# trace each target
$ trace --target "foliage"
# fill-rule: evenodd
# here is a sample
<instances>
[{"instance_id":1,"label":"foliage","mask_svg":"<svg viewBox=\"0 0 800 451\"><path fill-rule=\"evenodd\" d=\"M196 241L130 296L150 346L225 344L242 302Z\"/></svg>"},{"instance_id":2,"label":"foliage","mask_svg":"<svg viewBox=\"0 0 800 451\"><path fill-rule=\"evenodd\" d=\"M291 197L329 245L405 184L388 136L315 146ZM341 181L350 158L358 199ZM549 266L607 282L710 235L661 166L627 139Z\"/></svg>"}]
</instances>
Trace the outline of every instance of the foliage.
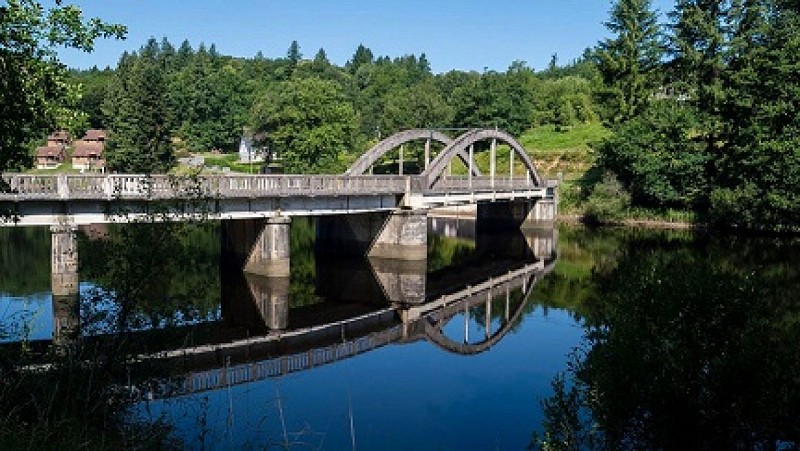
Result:
<instances>
[{"instance_id":1,"label":"foliage","mask_svg":"<svg viewBox=\"0 0 800 451\"><path fill-rule=\"evenodd\" d=\"M630 205L630 196L619 181L610 173L606 173L602 181L594 186L585 204L585 218L588 222L599 223L613 222L622 219Z\"/></svg>"},{"instance_id":2,"label":"foliage","mask_svg":"<svg viewBox=\"0 0 800 451\"><path fill-rule=\"evenodd\" d=\"M604 88L600 93L606 116L611 122L622 122L635 117L645 110L654 91L660 83L659 71L663 52L661 42L661 32L650 0L619 0L614 5L610 14L610 20L605 24L614 37L605 40L599 44L595 55L604 84Z\"/></svg>"},{"instance_id":3,"label":"foliage","mask_svg":"<svg viewBox=\"0 0 800 451\"><path fill-rule=\"evenodd\" d=\"M346 100L340 87L332 82L312 78L286 81L262 96L253 108L252 117L252 124L257 133L266 133L266 140L272 150L281 154L285 172L320 172L344 169L336 168L337 156L351 151L355 146L355 138L357 127L357 116L351 104Z\"/></svg>"},{"instance_id":4,"label":"foliage","mask_svg":"<svg viewBox=\"0 0 800 451\"><path fill-rule=\"evenodd\" d=\"M711 158L702 142L695 142L694 135L698 123L692 109L677 101L663 100L657 102L641 116L621 125L614 134L600 145L598 150L600 167L613 172L630 192L636 205L692 208L706 202L710 181L705 170Z\"/></svg>"},{"instance_id":5,"label":"foliage","mask_svg":"<svg viewBox=\"0 0 800 451\"><path fill-rule=\"evenodd\" d=\"M0 118L0 171L9 168L17 169L29 165L28 144L51 132L55 127L80 128L84 115L76 107L79 96L75 86L68 81L66 70L57 58L57 49L64 46L91 52L96 39L111 37L122 38L126 31L124 26L106 23L96 18L86 20L77 6L59 3L47 9L32 0L8 0L5 6L0 7Z\"/></svg>"},{"instance_id":6,"label":"foliage","mask_svg":"<svg viewBox=\"0 0 800 451\"><path fill-rule=\"evenodd\" d=\"M795 419L798 413L797 355L795 343L800 333L797 305L789 293L797 289L795 265L786 263L786 255L796 255L795 245L766 252L762 242L726 239L718 241L702 239L691 242L654 242L644 239L631 240L615 266L591 273L594 294L587 302L585 343L576 351L567 369L567 385L555 379L556 394L544 404L553 408L547 411L545 437L573 437L581 440L577 448L650 449L763 448L779 442L795 447L799 431ZM580 424L558 422L560 418L577 418Z\"/></svg>"}]
</instances>

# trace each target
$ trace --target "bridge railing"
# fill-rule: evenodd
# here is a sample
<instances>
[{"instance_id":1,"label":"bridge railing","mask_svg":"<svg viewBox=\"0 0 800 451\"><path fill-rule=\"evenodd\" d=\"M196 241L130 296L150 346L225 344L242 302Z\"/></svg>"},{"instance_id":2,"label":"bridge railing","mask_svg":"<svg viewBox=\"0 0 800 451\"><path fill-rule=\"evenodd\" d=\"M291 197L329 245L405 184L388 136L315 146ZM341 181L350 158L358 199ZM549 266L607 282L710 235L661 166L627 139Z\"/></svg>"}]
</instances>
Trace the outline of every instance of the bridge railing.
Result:
<instances>
[{"instance_id":1,"label":"bridge railing","mask_svg":"<svg viewBox=\"0 0 800 451\"><path fill-rule=\"evenodd\" d=\"M194 177L185 177L165 175L76 175L3 174L2 179L7 183L7 192L0 192L0 199L26 200L75 199L131 199L146 198L150 199L183 198L201 196L229 198L268 196L363 194L404 193L408 187L408 176L398 176L292 175L213 175Z\"/></svg>"},{"instance_id":2,"label":"bridge railing","mask_svg":"<svg viewBox=\"0 0 800 451\"><path fill-rule=\"evenodd\" d=\"M445 176L440 179L433 188L427 188L423 177L414 175L399 176L395 175L254 175L236 174L191 176L154 175L150 176L131 174L91 175L67 174L50 175L32 174L2 174L2 178L8 186L6 192L0 192L0 199L25 200L181 199L203 197L235 198L244 197L397 194L412 192L427 193L498 191L525 190L538 188L530 178L519 178L476 176ZM554 188L558 182L554 180L548 180L546 188Z\"/></svg>"}]
</instances>

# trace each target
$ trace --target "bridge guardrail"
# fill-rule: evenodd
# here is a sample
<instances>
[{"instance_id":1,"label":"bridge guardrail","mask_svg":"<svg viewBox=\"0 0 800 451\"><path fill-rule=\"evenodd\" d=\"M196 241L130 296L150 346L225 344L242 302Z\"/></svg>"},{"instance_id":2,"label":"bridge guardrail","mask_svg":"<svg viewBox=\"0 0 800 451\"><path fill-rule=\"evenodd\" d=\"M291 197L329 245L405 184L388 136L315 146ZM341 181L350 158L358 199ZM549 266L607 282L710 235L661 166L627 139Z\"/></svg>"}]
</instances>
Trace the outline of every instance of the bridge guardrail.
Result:
<instances>
[{"instance_id":1,"label":"bridge guardrail","mask_svg":"<svg viewBox=\"0 0 800 451\"><path fill-rule=\"evenodd\" d=\"M207 197L220 198L337 195L362 195L418 193L474 192L506 190L523 190L540 188L529 178L443 176L433 188L426 187L424 177L413 175L400 176L396 175L365 176L343 175L206 175L195 177L184 177L168 175L115 174L105 175L60 174L56 175L26 174L2 174L2 178L7 184L11 192L0 192L0 200L100 200L123 199L182 199ZM548 180L544 188L555 188L558 184L558 180Z\"/></svg>"}]
</instances>

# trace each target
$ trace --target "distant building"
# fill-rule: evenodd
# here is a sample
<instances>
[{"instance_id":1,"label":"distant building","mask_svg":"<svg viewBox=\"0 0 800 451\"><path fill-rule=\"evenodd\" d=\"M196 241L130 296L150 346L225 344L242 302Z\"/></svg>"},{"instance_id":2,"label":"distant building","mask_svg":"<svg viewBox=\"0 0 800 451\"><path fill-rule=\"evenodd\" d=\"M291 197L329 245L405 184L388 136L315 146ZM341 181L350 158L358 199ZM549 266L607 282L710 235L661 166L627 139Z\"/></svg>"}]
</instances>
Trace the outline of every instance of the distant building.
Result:
<instances>
[{"instance_id":1,"label":"distant building","mask_svg":"<svg viewBox=\"0 0 800 451\"><path fill-rule=\"evenodd\" d=\"M259 163L265 161L265 153L263 148L254 146L252 137L245 134L243 134L240 141L239 150L239 162L244 163Z\"/></svg>"},{"instance_id":2,"label":"distant building","mask_svg":"<svg viewBox=\"0 0 800 451\"><path fill-rule=\"evenodd\" d=\"M105 142L107 137L105 130L101 129L88 129L82 139L83 141L98 142Z\"/></svg>"},{"instance_id":3,"label":"distant building","mask_svg":"<svg viewBox=\"0 0 800 451\"><path fill-rule=\"evenodd\" d=\"M104 151L105 143L107 136L106 131L102 129L88 129L81 140L77 140L73 143L72 162L73 169L86 170L97 170L104 171L105 167Z\"/></svg>"},{"instance_id":4,"label":"distant building","mask_svg":"<svg viewBox=\"0 0 800 451\"><path fill-rule=\"evenodd\" d=\"M59 167L66 159L66 151L64 145L49 145L36 148L36 165L37 169L54 169Z\"/></svg>"},{"instance_id":5,"label":"distant building","mask_svg":"<svg viewBox=\"0 0 800 451\"><path fill-rule=\"evenodd\" d=\"M105 144L101 141L94 141L80 140L74 142L72 156L72 165L74 169L85 170L104 170L105 166L105 162L103 154Z\"/></svg>"},{"instance_id":6,"label":"distant building","mask_svg":"<svg viewBox=\"0 0 800 451\"><path fill-rule=\"evenodd\" d=\"M68 132L64 130L60 130L55 132L48 136L47 141L47 146L53 146L51 147L62 146L67 146L70 142L70 137Z\"/></svg>"}]
</instances>

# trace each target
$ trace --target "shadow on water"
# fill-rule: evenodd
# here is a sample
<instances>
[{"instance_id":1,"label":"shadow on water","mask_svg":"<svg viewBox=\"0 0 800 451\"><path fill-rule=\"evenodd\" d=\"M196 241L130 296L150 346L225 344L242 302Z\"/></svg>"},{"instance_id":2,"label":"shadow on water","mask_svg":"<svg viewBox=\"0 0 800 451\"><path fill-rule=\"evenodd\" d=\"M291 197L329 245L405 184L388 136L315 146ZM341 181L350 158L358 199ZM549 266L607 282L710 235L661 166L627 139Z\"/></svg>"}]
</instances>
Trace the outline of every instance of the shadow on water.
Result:
<instances>
[{"instance_id":1,"label":"shadow on water","mask_svg":"<svg viewBox=\"0 0 800 451\"><path fill-rule=\"evenodd\" d=\"M549 296L555 303L579 302L575 310L585 331L581 345L574 350L566 370L552 381L553 395L540 403L546 419L530 441L533 449L794 449L800 445L800 304L796 294L800 292L800 242L792 240L697 236L681 233L631 233L619 231L594 232L581 230L562 233L570 241L561 246L563 265L538 289L541 296Z\"/></svg>"}]
</instances>

